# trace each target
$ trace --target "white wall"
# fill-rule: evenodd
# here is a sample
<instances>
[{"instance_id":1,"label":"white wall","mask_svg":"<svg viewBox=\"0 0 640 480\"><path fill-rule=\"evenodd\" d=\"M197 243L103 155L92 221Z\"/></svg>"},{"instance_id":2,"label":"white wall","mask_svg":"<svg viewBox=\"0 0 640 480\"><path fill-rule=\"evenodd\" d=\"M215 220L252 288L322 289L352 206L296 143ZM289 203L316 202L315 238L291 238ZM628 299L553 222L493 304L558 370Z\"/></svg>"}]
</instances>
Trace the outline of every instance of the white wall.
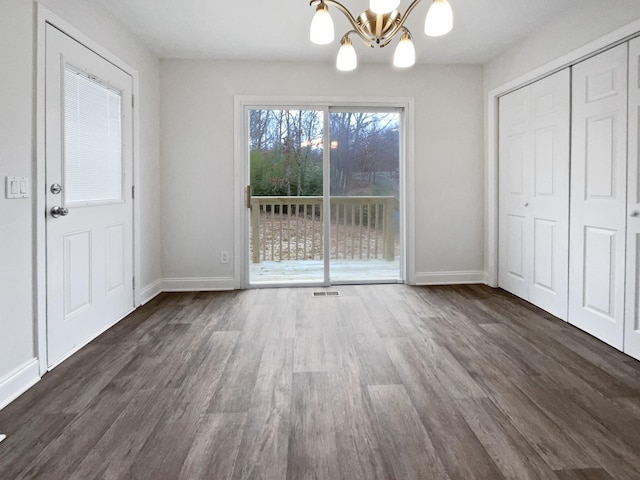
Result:
<instances>
[{"instance_id":1,"label":"white wall","mask_svg":"<svg viewBox=\"0 0 640 480\"><path fill-rule=\"evenodd\" d=\"M34 278L33 269L34 244L33 237L34 212L32 200L8 200L4 198L4 176L11 175L33 177L35 149L35 48L35 4L25 0L0 0L0 18L4 20L0 33L0 62L2 74L0 79L0 176L3 191L0 197L0 406L11 396L11 386L18 386L19 382L8 381L8 375L35 358ZM142 285L151 284L160 278L159 205L159 122L158 118L159 94L159 60L114 18L81 0L42 0L42 4L136 69L140 75L140 142L142 183L138 189L141 195L142 237Z\"/></svg>"},{"instance_id":2,"label":"white wall","mask_svg":"<svg viewBox=\"0 0 640 480\"><path fill-rule=\"evenodd\" d=\"M33 84L33 25L32 4L23 0L1 0L0 5L0 18L4 20L0 29L0 63L1 67L0 84L0 177L1 184L0 205L0 383L5 376L30 360L34 357L34 335L32 281L32 205L30 199L5 200L4 185L5 176L32 176L32 130L34 97L32 92Z\"/></svg>"},{"instance_id":3,"label":"white wall","mask_svg":"<svg viewBox=\"0 0 640 480\"><path fill-rule=\"evenodd\" d=\"M256 62L161 60L161 148L163 204L163 274L167 279L186 279L221 279L234 277L233 266L219 264L219 251L237 249L234 236L234 194L234 95L308 96L321 97L415 97L416 205L416 270L419 282L432 280L431 274L441 272L480 272L483 268L483 208L482 71L480 66L416 66L408 71L395 71L388 65L363 65L351 74L338 73L333 65Z\"/></svg>"},{"instance_id":4,"label":"white wall","mask_svg":"<svg viewBox=\"0 0 640 480\"><path fill-rule=\"evenodd\" d=\"M583 0L579 9L566 12L544 25L521 41L484 65L484 83L486 92L502 85L590 42L620 27L640 18L640 0Z\"/></svg>"}]
</instances>

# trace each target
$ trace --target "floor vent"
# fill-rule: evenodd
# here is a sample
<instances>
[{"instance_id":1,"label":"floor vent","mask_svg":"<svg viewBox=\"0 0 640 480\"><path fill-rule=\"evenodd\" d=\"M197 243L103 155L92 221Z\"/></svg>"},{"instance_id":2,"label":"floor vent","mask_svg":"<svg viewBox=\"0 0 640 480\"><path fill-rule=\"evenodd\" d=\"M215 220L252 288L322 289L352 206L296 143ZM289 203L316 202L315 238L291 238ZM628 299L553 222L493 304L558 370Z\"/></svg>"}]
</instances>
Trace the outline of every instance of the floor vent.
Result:
<instances>
[{"instance_id":1,"label":"floor vent","mask_svg":"<svg viewBox=\"0 0 640 480\"><path fill-rule=\"evenodd\" d=\"M315 291L317 292L313 292L313 296L316 297L333 297L340 296L340 293L337 291Z\"/></svg>"}]
</instances>

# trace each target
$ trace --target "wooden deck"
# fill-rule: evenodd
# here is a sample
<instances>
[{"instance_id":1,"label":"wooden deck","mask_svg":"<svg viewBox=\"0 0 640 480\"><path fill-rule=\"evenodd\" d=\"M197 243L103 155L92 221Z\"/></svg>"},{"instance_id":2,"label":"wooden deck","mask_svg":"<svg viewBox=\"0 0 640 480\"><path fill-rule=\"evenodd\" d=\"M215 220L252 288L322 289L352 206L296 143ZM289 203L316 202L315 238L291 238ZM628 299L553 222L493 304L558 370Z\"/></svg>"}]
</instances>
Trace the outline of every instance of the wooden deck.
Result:
<instances>
[{"instance_id":1,"label":"wooden deck","mask_svg":"<svg viewBox=\"0 0 640 480\"><path fill-rule=\"evenodd\" d=\"M301 284L313 282L322 282L324 278L323 270L324 264L323 260L287 260L278 262L266 261L258 263L252 263L250 267L250 278L251 284ZM380 259L372 260L331 260L330 275L332 283L357 282L378 282L397 283L401 278L399 260L388 261Z\"/></svg>"}]
</instances>

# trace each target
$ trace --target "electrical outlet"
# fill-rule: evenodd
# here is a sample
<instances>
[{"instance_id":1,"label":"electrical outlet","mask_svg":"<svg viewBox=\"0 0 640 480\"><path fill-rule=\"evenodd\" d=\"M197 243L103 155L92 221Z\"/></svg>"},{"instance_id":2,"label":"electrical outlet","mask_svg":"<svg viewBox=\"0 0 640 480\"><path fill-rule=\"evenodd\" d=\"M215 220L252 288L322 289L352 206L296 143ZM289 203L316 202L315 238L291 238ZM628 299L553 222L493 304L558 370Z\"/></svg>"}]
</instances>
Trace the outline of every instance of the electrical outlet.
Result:
<instances>
[{"instance_id":1,"label":"electrical outlet","mask_svg":"<svg viewBox=\"0 0 640 480\"><path fill-rule=\"evenodd\" d=\"M220 254L220 262L223 264L228 264L230 260L229 251L221 251Z\"/></svg>"}]
</instances>

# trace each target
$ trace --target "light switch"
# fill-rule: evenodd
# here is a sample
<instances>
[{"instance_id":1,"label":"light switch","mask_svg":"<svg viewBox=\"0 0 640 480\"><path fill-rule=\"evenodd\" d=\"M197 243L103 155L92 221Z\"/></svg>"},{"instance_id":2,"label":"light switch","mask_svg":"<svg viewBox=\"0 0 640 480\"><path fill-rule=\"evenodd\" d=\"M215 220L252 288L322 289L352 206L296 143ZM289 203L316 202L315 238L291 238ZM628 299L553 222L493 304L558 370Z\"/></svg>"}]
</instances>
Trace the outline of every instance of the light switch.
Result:
<instances>
[{"instance_id":1,"label":"light switch","mask_svg":"<svg viewBox=\"0 0 640 480\"><path fill-rule=\"evenodd\" d=\"M29 198L29 179L26 177L22 177L6 176L5 179L5 195L7 199L12 199Z\"/></svg>"}]
</instances>

